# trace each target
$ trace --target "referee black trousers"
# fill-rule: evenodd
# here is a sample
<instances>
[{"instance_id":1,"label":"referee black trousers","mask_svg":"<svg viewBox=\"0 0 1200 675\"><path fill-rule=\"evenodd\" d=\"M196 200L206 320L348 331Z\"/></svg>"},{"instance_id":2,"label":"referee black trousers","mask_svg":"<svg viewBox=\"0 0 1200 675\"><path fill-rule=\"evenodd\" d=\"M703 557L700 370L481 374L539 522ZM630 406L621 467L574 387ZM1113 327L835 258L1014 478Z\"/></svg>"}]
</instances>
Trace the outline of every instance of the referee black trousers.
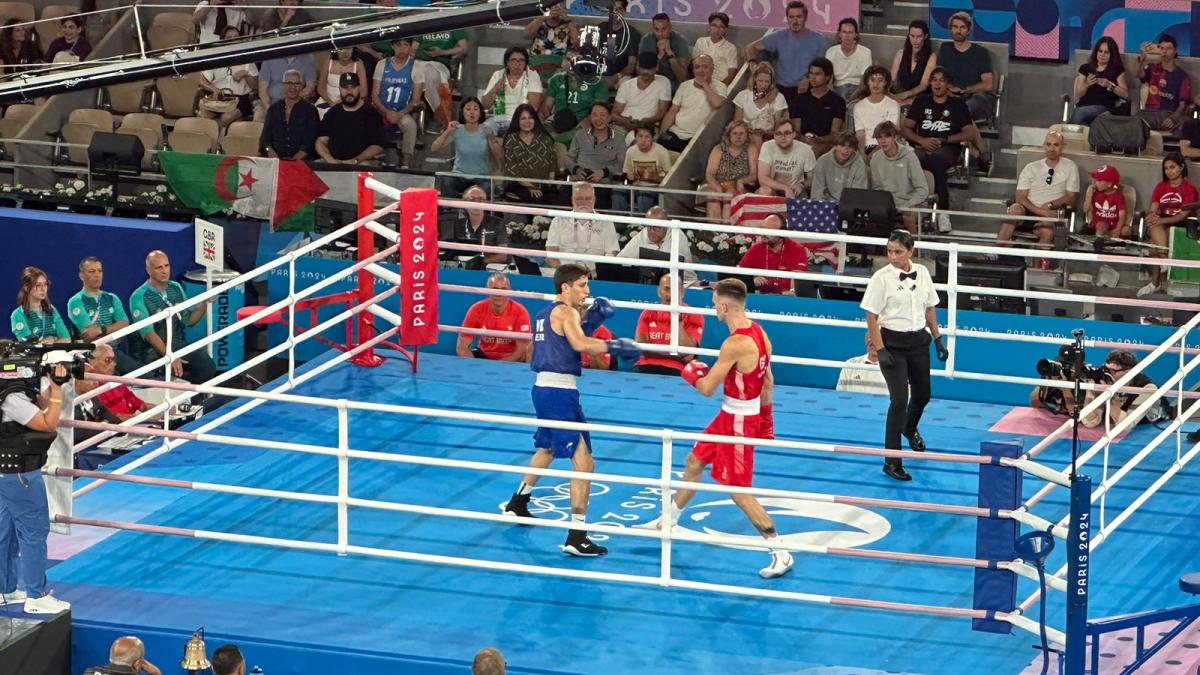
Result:
<instances>
[{"instance_id":1,"label":"referee black trousers","mask_svg":"<svg viewBox=\"0 0 1200 675\"><path fill-rule=\"evenodd\" d=\"M901 435L916 431L924 409L931 397L929 345L932 339L927 331L902 332L881 328L883 345L895 361L890 367L880 368L888 388L890 399L885 428L885 448L901 450ZM900 458L887 458L886 464L902 465Z\"/></svg>"}]
</instances>

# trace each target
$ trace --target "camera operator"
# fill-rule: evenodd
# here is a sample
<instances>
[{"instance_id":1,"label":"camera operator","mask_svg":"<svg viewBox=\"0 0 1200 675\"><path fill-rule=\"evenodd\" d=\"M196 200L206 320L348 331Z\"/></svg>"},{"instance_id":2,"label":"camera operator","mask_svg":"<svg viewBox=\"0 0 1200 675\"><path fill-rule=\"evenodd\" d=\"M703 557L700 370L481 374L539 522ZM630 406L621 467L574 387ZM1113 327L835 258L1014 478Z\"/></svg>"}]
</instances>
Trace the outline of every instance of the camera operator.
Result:
<instances>
[{"instance_id":1,"label":"camera operator","mask_svg":"<svg viewBox=\"0 0 1200 675\"><path fill-rule=\"evenodd\" d=\"M1112 424L1116 424L1124 419L1151 395L1147 392L1123 392L1113 395L1108 404L1108 414ZM1122 377L1126 371L1137 365L1138 361L1134 354L1125 350L1114 350L1107 355L1103 368L1107 374L1109 383L1114 382ZM1154 422L1169 417L1169 405L1165 397L1158 400L1158 404L1140 413L1141 417L1133 423ZM1143 373L1137 373L1126 386L1156 389L1155 383ZM1102 421L1096 413L1096 425Z\"/></svg>"},{"instance_id":2,"label":"camera operator","mask_svg":"<svg viewBox=\"0 0 1200 675\"><path fill-rule=\"evenodd\" d=\"M1034 408L1043 408L1054 414L1070 416L1071 412L1070 404L1074 402L1073 385L1073 379L1066 376L1073 364L1071 345L1062 345L1055 360L1042 359L1037 366L1037 372L1042 379L1072 380L1063 387L1037 386L1031 394L1030 406Z\"/></svg>"},{"instance_id":3,"label":"camera operator","mask_svg":"<svg viewBox=\"0 0 1200 675\"><path fill-rule=\"evenodd\" d=\"M0 604L13 604L23 601L25 613L54 614L69 609L70 605L50 594L46 588L47 538L49 531L49 508L41 471L51 439L46 439L40 453L31 453L25 447L41 445L38 440L28 438L29 432L55 433L60 419L63 387L54 380L66 381L68 369L64 363L54 367L48 388L42 394L10 385L4 388L0 405L0 550L7 556L0 567ZM8 357L13 342L0 342L0 358Z\"/></svg>"},{"instance_id":4,"label":"camera operator","mask_svg":"<svg viewBox=\"0 0 1200 675\"><path fill-rule=\"evenodd\" d=\"M1060 387L1037 387L1033 393L1030 404L1035 408L1044 408L1056 414L1070 416L1075 404L1073 386L1075 376L1072 345L1063 345L1055 362L1044 359L1038 363L1038 374L1047 379L1062 379L1068 386ZM1112 384L1138 363L1136 356L1125 350L1114 350L1108 354L1103 365L1099 368L1084 364L1080 375L1084 380L1100 384ZM1113 395L1105 407L1111 424L1115 425L1123 420L1149 396L1149 392L1121 392ZM1170 415L1164 398L1161 404L1141 413L1141 417L1134 423L1155 422ZM1104 416L1099 408L1080 418L1080 423L1087 428L1095 428L1104 423ZM1143 373L1138 373L1125 386L1155 389L1156 385ZM1095 399L1096 391L1087 391L1082 406Z\"/></svg>"}]
</instances>

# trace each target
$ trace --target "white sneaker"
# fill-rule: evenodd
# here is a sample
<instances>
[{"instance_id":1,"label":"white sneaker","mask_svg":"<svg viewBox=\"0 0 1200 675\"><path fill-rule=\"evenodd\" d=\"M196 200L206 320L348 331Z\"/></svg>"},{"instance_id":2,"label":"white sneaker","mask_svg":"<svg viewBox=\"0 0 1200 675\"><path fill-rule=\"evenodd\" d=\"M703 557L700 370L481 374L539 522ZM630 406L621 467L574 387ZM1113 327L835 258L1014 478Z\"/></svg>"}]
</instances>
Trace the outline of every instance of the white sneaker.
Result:
<instances>
[{"instance_id":1,"label":"white sneaker","mask_svg":"<svg viewBox=\"0 0 1200 675\"><path fill-rule=\"evenodd\" d=\"M9 593L0 593L0 606L21 603L27 601L27 592L17 589Z\"/></svg>"},{"instance_id":2,"label":"white sneaker","mask_svg":"<svg viewBox=\"0 0 1200 675\"><path fill-rule=\"evenodd\" d=\"M776 550L772 552L772 560L770 565L760 570L759 575L765 579L769 579L781 577L792 569L794 565L794 561L793 557L788 551L782 550Z\"/></svg>"},{"instance_id":3,"label":"white sneaker","mask_svg":"<svg viewBox=\"0 0 1200 675\"><path fill-rule=\"evenodd\" d=\"M1136 291L1136 297L1143 297L1150 294L1157 292L1159 290L1157 285L1152 281Z\"/></svg>"},{"instance_id":4,"label":"white sneaker","mask_svg":"<svg viewBox=\"0 0 1200 675\"><path fill-rule=\"evenodd\" d=\"M70 603L56 598L49 593L38 598L26 598L24 606L24 612L32 614L57 614L70 609Z\"/></svg>"}]
</instances>

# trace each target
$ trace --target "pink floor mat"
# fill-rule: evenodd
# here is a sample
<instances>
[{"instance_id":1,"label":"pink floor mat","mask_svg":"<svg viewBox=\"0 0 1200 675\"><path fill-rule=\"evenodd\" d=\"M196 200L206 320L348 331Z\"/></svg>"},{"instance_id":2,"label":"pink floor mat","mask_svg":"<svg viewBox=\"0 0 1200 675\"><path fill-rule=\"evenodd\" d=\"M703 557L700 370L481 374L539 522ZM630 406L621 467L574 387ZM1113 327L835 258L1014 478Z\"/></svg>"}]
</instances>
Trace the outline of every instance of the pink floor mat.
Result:
<instances>
[{"instance_id":1,"label":"pink floor mat","mask_svg":"<svg viewBox=\"0 0 1200 675\"><path fill-rule=\"evenodd\" d=\"M1045 410L1022 406L1014 408L992 426L989 431L997 433L1023 434L1043 438L1057 429L1068 419ZM1095 441L1100 439L1104 432L1103 427L1089 428L1080 426L1079 437L1081 441ZM1059 438L1066 439L1071 439L1071 433L1069 429ZM1123 433L1117 437L1118 441L1124 437Z\"/></svg>"}]
</instances>

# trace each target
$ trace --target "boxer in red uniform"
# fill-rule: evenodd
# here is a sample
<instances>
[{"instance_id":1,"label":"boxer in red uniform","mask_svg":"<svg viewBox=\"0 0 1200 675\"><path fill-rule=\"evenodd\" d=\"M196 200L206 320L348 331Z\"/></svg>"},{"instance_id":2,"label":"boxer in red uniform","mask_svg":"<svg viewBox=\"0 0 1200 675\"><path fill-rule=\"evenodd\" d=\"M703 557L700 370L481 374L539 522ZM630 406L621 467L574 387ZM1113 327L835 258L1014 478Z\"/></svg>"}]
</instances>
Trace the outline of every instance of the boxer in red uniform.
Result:
<instances>
[{"instance_id":1,"label":"boxer in red uniform","mask_svg":"<svg viewBox=\"0 0 1200 675\"><path fill-rule=\"evenodd\" d=\"M721 410L704 431L709 434L749 438L774 438L771 405L773 378L770 366L771 344L761 327L745 316L746 285L736 278L719 281L714 290L714 305L718 318L729 328L731 335L722 343L717 361L711 368L698 360L688 363L681 375L705 396L711 396L723 382L724 399ZM712 465L711 476L721 485L751 487L753 472L753 445L698 442L688 456L682 480L690 482L700 482L705 465ZM754 527L770 542L778 536L772 519L755 497L748 494L731 494L732 500L749 518ZM793 566L793 557L787 550L772 550L771 564L759 571L762 578L774 578L786 574ZM695 495L695 491L682 489L675 492L668 525L673 525L679 514ZM659 520L648 526L662 526Z\"/></svg>"}]
</instances>

